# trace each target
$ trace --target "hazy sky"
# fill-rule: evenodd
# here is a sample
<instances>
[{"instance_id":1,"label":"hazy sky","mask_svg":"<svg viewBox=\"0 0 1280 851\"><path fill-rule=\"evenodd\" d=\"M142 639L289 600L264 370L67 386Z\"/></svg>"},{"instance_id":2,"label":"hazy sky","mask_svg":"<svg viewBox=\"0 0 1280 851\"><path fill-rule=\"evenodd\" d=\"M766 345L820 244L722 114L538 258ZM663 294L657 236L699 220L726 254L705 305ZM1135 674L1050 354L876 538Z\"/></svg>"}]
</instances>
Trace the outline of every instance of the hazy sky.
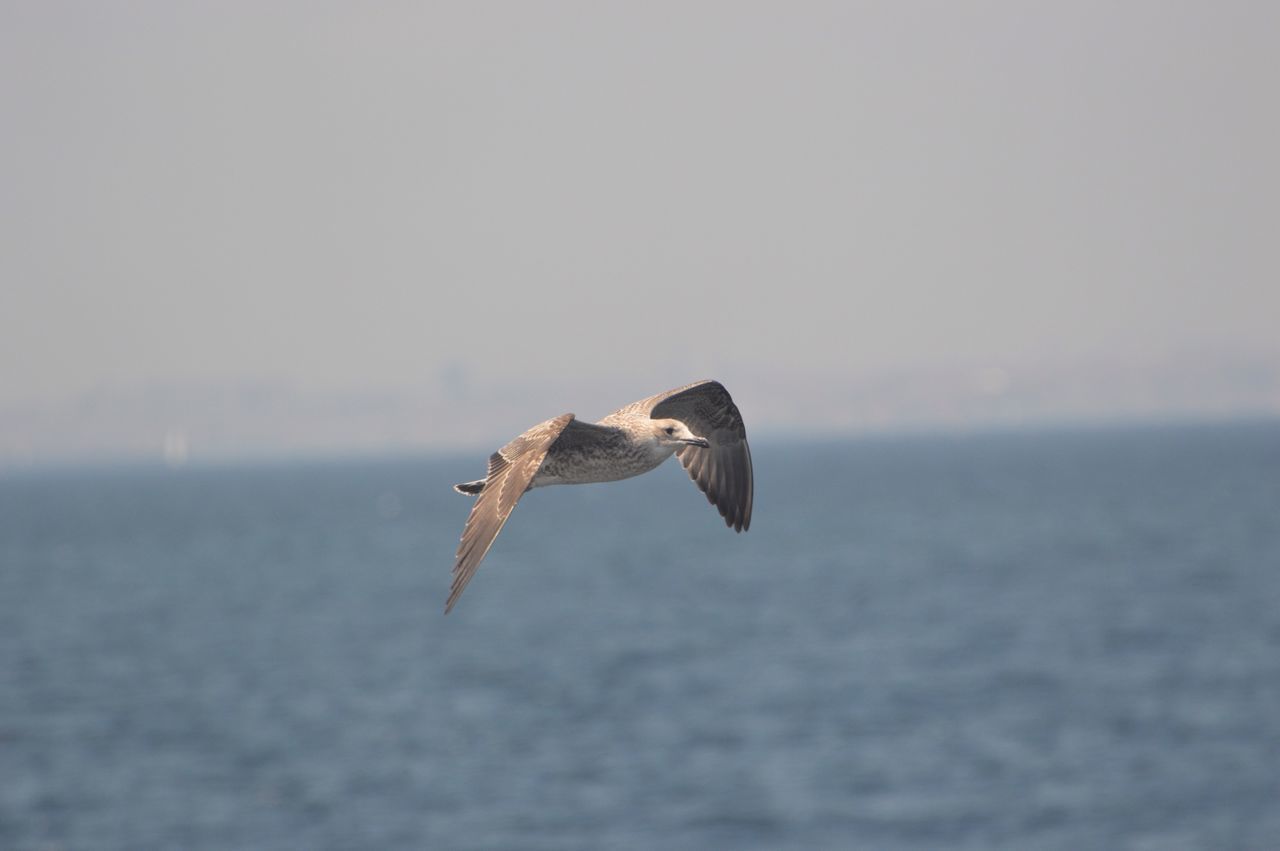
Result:
<instances>
[{"instance_id":1,"label":"hazy sky","mask_svg":"<svg viewBox=\"0 0 1280 851\"><path fill-rule=\"evenodd\" d=\"M884 393L884 421L895 421L894 389L957 369L973 371L979 395L1069 374L1084 382L1199 366L1199 380L1173 407L1196 408L1201 390L1245 374L1244 407L1280 398L1280 95L1280 4L1267 2L937 3L62 3L0 2L0 377L1 455L37 446L51 416L150 393L282 393L347 409L370 399L418 400L404 439L441 414L431 399L477 400L472 415L495 418L493 401L518 386L528 389L484 436L575 408L573 388L606 407L705 375L743 389L764 423L796 422L795 394L835 380L844 393ZM836 427L858 419L814 405ZM1110 413L1102 396L1075 413ZM1205 397L1205 409L1230 409L1231 399ZM356 440L337 426L328 443Z\"/></svg>"}]
</instances>

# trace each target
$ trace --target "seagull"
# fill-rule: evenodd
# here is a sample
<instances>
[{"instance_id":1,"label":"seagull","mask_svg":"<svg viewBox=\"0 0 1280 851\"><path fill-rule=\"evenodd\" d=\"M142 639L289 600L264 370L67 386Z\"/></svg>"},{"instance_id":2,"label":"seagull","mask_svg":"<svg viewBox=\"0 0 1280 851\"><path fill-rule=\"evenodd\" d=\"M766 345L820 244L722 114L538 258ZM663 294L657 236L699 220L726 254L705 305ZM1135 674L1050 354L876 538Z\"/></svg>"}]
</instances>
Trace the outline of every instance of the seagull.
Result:
<instances>
[{"instance_id":1,"label":"seagull","mask_svg":"<svg viewBox=\"0 0 1280 851\"><path fill-rule=\"evenodd\" d=\"M578 421L573 413L563 414L533 426L490 456L486 478L453 486L460 494L479 495L465 524L452 573L452 586L444 611L451 611L523 494L536 487L616 481L651 471L674 453L695 483L734 531L749 529L753 502L753 468L742 417L727 390L717 381L705 379L628 404L594 424Z\"/></svg>"}]
</instances>

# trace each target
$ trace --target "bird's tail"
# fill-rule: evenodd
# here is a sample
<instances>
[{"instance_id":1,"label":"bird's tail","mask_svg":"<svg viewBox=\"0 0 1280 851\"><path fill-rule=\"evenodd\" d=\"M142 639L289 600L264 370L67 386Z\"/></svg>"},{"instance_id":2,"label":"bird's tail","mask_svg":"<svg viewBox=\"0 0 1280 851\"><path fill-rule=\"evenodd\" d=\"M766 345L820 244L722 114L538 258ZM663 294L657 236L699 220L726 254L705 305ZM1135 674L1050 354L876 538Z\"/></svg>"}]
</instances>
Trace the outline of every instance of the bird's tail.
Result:
<instances>
[{"instance_id":1,"label":"bird's tail","mask_svg":"<svg viewBox=\"0 0 1280 851\"><path fill-rule=\"evenodd\" d=\"M474 481L456 484L453 486L455 491L461 494L468 495L477 495L482 492L486 484L486 480L483 479Z\"/></svg>"}]
</instances>

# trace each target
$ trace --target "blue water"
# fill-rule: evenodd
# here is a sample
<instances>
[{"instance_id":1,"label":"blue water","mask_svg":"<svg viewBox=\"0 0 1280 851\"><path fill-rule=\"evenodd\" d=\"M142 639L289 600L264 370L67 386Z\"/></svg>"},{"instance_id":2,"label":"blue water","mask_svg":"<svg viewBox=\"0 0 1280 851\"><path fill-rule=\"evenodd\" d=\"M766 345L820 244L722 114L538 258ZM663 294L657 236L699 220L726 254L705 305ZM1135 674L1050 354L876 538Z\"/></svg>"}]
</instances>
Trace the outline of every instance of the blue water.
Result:
<instances>
[{"instance_id":1,"label":"blue water","mask_svg":"<svg viewBox=\"0 0 1280 851\"><path fill-rule=\"evenodd\" d=\"M0 849L583 849L974 848L1274 849L1280 846L1280 425L1254 425L865 440L821 445L758 442L755 524L747 535L730 533L674 463L628 483L535 491L521 505L453 614L442 616L453 549L470 504L448 485L483 473L483 457L242 468L31 473L0 478Z\"/></svg>"}]
</instances>

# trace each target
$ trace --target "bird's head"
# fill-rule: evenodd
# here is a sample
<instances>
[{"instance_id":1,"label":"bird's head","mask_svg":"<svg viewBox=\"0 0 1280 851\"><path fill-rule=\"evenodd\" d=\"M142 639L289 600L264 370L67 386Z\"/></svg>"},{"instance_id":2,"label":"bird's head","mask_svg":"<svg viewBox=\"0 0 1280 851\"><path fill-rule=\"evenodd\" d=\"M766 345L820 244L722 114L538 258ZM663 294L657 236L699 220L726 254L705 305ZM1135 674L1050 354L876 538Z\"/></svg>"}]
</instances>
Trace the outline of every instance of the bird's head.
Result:
<instances>
[{"instance_id":1,"label":"bird's head","mask_svg":"<svg viewBox=\"0 0 1280 851\"><path fill-rule=\"evenodd\" d=\"M690 445L705 448L711 446L706 439L694 435L683 422L675 419L654 419L652 423L653 432L660 444L675 447L682 445Z\"/></svg>"}]
</instances>

